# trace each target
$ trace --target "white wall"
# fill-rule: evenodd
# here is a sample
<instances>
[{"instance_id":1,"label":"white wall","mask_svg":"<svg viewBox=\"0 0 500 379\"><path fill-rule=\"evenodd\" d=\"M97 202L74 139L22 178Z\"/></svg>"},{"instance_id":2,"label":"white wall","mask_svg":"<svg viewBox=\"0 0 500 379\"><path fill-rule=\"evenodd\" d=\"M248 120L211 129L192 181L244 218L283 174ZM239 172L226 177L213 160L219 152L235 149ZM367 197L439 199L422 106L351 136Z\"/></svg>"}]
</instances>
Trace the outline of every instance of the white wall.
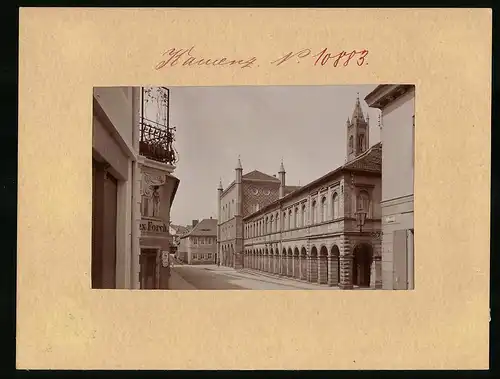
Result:
<instances>
[{"instance_id":1,"label":"white wall","mask_svg":"<svg viewBox=\"0 0 500 379\"><path fill-rule=\"evenodd\" d=\"M412 129L414 110L414 89L397 100L385 109L382 116L382 139L383 143L382 154L382 201L396 198L413 194L413 133Z\"/></svg>"},{"instance_id":2,"label":"white wall","mask_svg":"<svg viewBox=\"0 0 500 379\"><path fill-rule=\"evenodd\" d=\"M102 108L122 138L128 146L133 146L133 119L134 121L133 113L134 111L132 105L133 87L102 87L100 88L94 88L94 95Z\"/></svg>"}]
</instances>

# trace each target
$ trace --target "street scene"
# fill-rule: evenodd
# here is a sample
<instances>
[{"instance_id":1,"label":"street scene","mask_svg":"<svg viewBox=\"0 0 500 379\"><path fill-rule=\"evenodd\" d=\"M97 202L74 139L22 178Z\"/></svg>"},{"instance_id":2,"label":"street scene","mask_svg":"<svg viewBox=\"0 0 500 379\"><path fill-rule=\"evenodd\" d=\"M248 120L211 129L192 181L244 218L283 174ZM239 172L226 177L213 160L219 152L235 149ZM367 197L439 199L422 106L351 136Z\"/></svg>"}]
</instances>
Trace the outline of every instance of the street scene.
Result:
<instances>
[{"instance_id":1,"label":"street scene","mask_svg":"<svg viewBox=\"0 0 500 379\"><path fill-rule=\"evenodd\" d=\"M191 290L408 290L414 289L413 213L414 111L415 86L389 84L382 85L326 86L140 87L94 88L93 208L92 288Z\"/></svg>"}]
</instances>

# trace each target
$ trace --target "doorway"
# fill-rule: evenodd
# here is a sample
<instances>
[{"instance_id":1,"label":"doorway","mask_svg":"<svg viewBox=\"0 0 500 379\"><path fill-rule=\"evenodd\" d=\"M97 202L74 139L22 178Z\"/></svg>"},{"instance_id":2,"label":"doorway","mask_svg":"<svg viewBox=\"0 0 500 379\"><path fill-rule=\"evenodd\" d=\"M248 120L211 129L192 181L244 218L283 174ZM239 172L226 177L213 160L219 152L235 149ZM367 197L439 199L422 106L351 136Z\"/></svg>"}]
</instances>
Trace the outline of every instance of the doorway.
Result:
<instances>
[{"instance_id":1,"label":"doorway","mask_svg":"<svg viewBox=\"0 0 500 379\"><path fill-rule=\"evenodd\" d=\"M372 256L372 248L370 244L363 243L356 246L354 250L353 259L353 285L361 287L370 287L371 266L373 257Z\"/></svg>"},{"instance_id":2,"label":"doorway","mask_svg":"<svg viewBox=\"0 0 500 379\"><path fill-rule=\"evenodd\" d=\"M158 259L158 249L154 248L142 248L140 256L140 281L141 289L154 289L158 288L159 277L158 268L159 268L157 263Z\"/></svg>"}]
</instances>

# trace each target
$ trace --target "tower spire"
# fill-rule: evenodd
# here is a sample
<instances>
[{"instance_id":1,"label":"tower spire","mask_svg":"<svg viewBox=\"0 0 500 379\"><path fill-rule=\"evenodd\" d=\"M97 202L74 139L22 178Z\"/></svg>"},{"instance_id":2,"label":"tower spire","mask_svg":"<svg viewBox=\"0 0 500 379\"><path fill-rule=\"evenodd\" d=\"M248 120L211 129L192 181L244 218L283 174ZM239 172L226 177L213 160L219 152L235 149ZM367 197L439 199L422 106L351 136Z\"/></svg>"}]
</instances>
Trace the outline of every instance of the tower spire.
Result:
<instances>
[{"instance_id":1,"label":"tower spire","mask_svg":"<svg viewBox=\"0 0 500 379\"><path fill-rule=\"evenodd\" d=\"M242 170L241 160L240 159L240 155L238 155L238 159L237 163L236 170Z\"/></svg>"},{"instance_id":2,"label":"tower spire","mask_svg":"<svg viewBox=\"0 0 500 379\"><path fill-rule=\"evenodd\" d=\"M352 115L351 119L354 121L356 120L363 121L365 120L364 117L361 107L359 96L359 92L358 91L354 109Z\"/></svg>"}]
</instances>

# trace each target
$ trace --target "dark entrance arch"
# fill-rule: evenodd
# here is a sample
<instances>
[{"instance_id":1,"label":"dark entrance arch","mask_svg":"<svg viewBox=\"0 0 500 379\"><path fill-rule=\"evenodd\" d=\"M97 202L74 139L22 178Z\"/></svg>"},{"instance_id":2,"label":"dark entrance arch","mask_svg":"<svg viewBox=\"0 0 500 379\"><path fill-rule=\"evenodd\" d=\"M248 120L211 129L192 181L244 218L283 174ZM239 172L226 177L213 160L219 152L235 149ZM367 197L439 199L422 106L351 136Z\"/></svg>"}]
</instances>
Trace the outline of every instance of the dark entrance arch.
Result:
<instances>
[{"instance_id":1,"label":"dark entrance arch","mask_svg":"<svg viewBox=\"0 0 500 379\"><path fill-rule=\"evenodd\" d=\"M339 249L337 245L333 245L331 251L332 270L335 270L336 272L337 277L332 279L332 284L337 286L340 282L340 253Z\"/></svg>"},{"instance_id":2,"label":"dark entrance arch","mask_svg":"<svg viewBox=\"0 0 500 379\"><path fill-rule=\"evenodd\" d=\"M327 284L328 282L328 251L326 247L322 246L320 250L320 257L319 255L320 262L319 260L320 270L318 280L319 284Z\"/></svg>"},{"instance_id":3,"label":"dark entrance arch","mask_svg":"<svg viewBox=\"0 0 500 379\"><path fill-rule=\"evenodd\" d=\"M308 279L309 282L316 283L318 280L318 264L317 260L318 256L317 247L313 246L310 253L310 260L309 264L310 264Z\"/></svg>"},{"instance_id":4,"label":"dark entrance arch","mask_svg":"<svg viewBox=\"0 0 500 379\"><path fill-rule=\"evenodd\" d=\"M358 244L354 249L353 254L353 284L362 287L369 287L370 285L371 266L373 259L373 251L372 246L366 243Z\"/></svg>"}]
</instances>

